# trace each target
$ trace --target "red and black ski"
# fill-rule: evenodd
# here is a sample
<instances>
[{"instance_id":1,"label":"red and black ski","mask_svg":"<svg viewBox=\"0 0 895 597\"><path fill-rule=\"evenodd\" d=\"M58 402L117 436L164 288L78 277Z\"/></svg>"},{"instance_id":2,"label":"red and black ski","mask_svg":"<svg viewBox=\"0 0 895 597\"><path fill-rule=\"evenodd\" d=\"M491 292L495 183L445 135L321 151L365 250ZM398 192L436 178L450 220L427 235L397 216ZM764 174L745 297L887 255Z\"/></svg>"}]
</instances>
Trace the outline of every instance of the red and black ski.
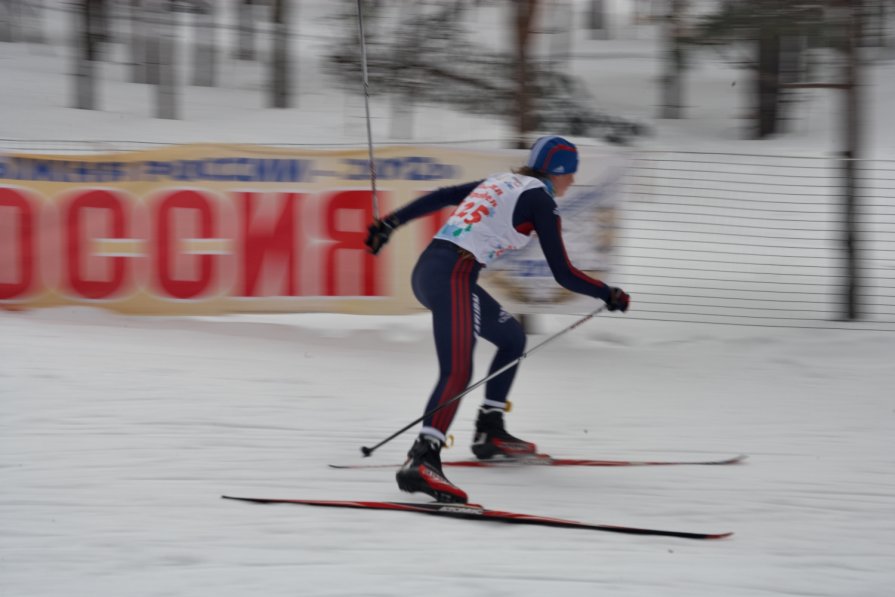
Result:
<instances>
[{"instance_id":1,"label":"red and black ski","mask_svg":"<svg viewBox=\"0 0 895 597\"><path fill-rule=\"evenodd\" d=\"M743 462L748 456L738 455L733 457L717 460L688 461L668 460L653 461L647 460L606 460L555 458L545 454L536 454L525 458L512 459L478 460L474 459L442 462L442 466L483 468L494 467L504 467L538 465L545 466L618 467L645 466L712 465L729 465ZM341 469L398 468L400 464L358 464L338 465L330 464L330 468Z\"/></svg>"},{"instance_id":2,"label":"red and black ski","mask_svg":"<svg viewBox=\"0 0 895 597\"><path fill-rule=\"evenodd\" d=\"M384 510L412 512L473 520L485 520L498 522L590 530L639 535L654 535L693 539L721 539L731 536L733 532L717 533L706 533L674 531L602 524L592 524L562 519L488 509L476 504L422 503L410 503L379 501L352 501L254 498L227 496L221 498L261 504L291 504L326 507Z\"/></svg>"}]
</instances>

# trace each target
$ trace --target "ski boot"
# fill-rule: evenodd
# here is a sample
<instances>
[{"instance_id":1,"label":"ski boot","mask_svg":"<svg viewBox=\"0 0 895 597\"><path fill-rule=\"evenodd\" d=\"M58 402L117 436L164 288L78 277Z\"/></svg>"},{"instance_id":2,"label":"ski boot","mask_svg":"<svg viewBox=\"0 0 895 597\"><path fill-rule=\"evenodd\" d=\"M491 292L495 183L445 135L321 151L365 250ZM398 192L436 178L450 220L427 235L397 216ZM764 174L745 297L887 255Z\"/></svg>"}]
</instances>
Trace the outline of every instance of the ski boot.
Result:
<instances>
[{"instance_id":1,"label":"ski boot","mask_svg":"<svg viewBox=\"0 0 895 597\"><path fill-rule=\"evenodd\" d=\"M398 487L403 491L411 493L418 492L426 493L439 502L448 503L465 503L469 500L467 494L461 489L450 482L444 475L441 464L440 453L442 445L438 439L430 436L420 435L417 439L408 453L408 458L396 475Z\"/></svg>"},{"instance_id":2,"label":"ski boot","mask_svg":"<svg viewBox=\"0 0 895 597\"><path fill-rule=\"evenodd\" d=\"M481 407L476 422L476 432L471 450L479 460L488 460L498 458L519 460L534 457L538 451L535 444L517 438L507 432L504 423L504 410L500 408Z\"/></svg>"}]
</instances>

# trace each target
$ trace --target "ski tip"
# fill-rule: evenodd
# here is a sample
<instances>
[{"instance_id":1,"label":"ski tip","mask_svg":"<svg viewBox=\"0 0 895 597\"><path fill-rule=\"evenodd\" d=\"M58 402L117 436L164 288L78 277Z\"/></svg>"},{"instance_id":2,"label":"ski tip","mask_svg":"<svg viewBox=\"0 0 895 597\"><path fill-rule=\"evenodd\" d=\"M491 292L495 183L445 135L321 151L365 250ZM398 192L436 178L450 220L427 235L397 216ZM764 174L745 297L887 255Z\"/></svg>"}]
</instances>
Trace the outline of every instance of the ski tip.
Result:
<instances>
[{"instance_id":1,"label":"ski tip","mask_svg":"<svg viewBox=\"0 0 895 597\"><path fill-rule=\"evenodd\" d=\"M675 531L649 531L639 534L647 534L671 536L674 537L687 539L706 540L719 540L726 539L734 535L734 532L710 533L695 532Z\"/></svg>"},{"instance_id":2,"label":"ski tip","mask_svg":"<svg viewBox=\"0 0 895 597\"><path fill-rule=\"evenodd\" d=\"M274 500L260 499L262 498L241 497L237 496L221 495L221 499L236 501L254 503L268 503Z\"/></svg>"},{"instance_id":3,"label":"ski tip","mask_svg":"<svg viewBox=\"0 0 895 597\"><path fill-rule=\"evenodd\" d=\"M368 464L363 463L359 464L326 464L329 468L341 470L368 469L374 469L397 468L401 466L400 464Z\"/></svg>"}]
</instances>

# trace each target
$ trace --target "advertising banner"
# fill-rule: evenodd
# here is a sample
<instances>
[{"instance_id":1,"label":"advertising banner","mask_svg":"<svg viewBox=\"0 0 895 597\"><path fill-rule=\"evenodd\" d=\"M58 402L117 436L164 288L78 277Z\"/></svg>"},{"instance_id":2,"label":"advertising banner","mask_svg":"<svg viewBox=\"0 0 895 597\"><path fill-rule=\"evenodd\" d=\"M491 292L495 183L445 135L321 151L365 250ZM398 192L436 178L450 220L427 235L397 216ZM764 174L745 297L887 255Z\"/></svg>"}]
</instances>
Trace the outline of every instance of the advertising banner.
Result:
<instances>
[{"instance_id":1,"label":"advertising banner","mask_svg":"<svg viewBox=\"0 0 895 597\"><path fill-rule=\"evenodd\" d=\"M330 312L384 314L407 313L420 309L409 288L410 272L418 255L450 213L449 209L402 227L378 257L368 253L363 243L373 210L367 149L324 151L248 146L190 145L149 151L83 156L17 154L0 156L0 308L33 308L66 305L92 305L135 314L206 314L236 312ZM471 181L524 164L526 151L477 151L419 146L395 146L376 149L377 198L383 215L424 193L443 186ZM560 201L571 259L581 269L600 275L606 269L623 161L619 155L584 152L576 186ZM563 308L565 301L533 242L532 249L483 272L482 282L517 312Z\"/></svg>"}]
</instances>

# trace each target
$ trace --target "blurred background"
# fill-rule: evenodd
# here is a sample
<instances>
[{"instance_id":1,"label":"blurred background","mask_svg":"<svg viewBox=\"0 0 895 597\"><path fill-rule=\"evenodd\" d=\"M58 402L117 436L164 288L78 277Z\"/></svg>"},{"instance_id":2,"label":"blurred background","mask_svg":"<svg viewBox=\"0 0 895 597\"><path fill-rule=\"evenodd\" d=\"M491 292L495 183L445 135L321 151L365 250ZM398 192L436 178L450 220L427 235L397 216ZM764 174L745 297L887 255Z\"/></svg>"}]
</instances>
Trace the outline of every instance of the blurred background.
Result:
<instances>
[{"instance_id":1,"label":"blurred background","mask_svg":"<svg viewBox=\"0 0 895 597\"><path fill-rule=\"evenodd\" d=\"M485 149L527 147L540 133L563 133L583 146L609 147L627 157L624 206L617 241L617 277L640 293L642 307L657 318L715 316L720 321L788 325L805 321L862 320L895 327L895 160L890 98L895 91L895 0L494 0L218 0L1 0L0 5L0 71L4 79L0 148L9 152L79 153L129 150L183 143L240 143L321 148L366 145L367 121L358 28L362 13L367 51L372 139L375 144L428 144ZM704 300L693 310L694 289L704 290Z\"/></svg>"},{"instance_id":2,"label":"blurred background","mask_svg":"<svg viewBox=\"0 0 895 597\"><path fill-rule=\"evenodd\" d=\"M895 57L892 29L894 0L526 0L522 1L434 0L220 0L1 0L0 5L0 41L25 47L4 46L5 67L17 85L30 83L24 70L38 65L22 56L55 56L53 72L32 74L66 76L65 94L50 104L90 110L119 110L112 86L125 82L158 87L145 115L163 119L194 118L203 97L192 88L257 91L244 108L319 111L319 95L333 97L330 88L357 93L361 81L357 8L362 7L368 53L370 92L389 106L375 117L390 119L386 138L418 137L414 107L435 106L492 121L506 143L527 146L528 136L539 129L624 143L651 132L653 120L720 119L715 105L723 98L725 123L714 134L743 139L761 139L806 129L806 111L818 112L817 90L842 90L848 95L862 84L862 71ZM728 88L707 88L707 72L724 73Z\"/></svg>"}]
</instances>

